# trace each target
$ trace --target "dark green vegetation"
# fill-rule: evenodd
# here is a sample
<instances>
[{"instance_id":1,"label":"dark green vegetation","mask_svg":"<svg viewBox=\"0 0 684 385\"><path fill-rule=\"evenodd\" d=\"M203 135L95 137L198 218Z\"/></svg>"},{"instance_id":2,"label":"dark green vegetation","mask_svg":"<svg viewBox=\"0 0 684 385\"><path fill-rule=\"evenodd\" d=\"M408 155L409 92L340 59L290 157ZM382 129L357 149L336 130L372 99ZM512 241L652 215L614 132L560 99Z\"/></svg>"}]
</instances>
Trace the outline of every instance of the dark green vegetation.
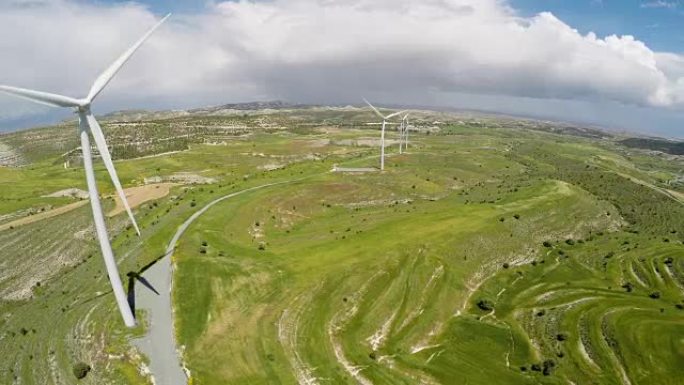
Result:
<instances>
[{"instance_id":1,"label":"dark green vegetation","mask_svg":"<svg viewBox=\"0 0 684 385\"><path fill-rule=\"evenodd\" d=\"M359 110L309 109L221 116L187 116L143 122L135 126L120 123L105 125L107 134L123 147L134 129L136 151L145 154L168 150L142 145L177 137L189 150L162 156L116 162L124 186L140 185L145 178L188 172L217 180L214 184L177 186L169 196L135 209L144 234L137 239L121 214L110 221L122 277L158 259L177 226L212 199L237 191L278 181L292 182L249 192L217 204L193 224L177 245L174 295L177 333L194 384L357 384L681 384L684 380L684 206L682 202L684 160L625 148L593 131L524 122L474 119L418 112L409 153L400 156L393 145L385 173L349 174L328 173L332 166L366 167L378 164L375 127L364 125L372 116ZM0 355L0 383L69 384L85 373L80 383L147 383L140 371L146 359L129 346L128 338L143 331L122 328L90 227L89 207L85 206L66 214L0 233ZM72 187L84 188L80 167L63 169L61 154L73 150L21 139L73 134L73 126L0 137L24 159L25 167L3 169L0 215L16 214L35 207L64 205L70 198L40 198L49 192ZM103 194L111 193L104 172L100 172Z\"/></svg>"},{"instance_id":2,"label":"dark green vegetation","mask_svg":"<svg viewBox=\"0 0 684 385\"><path fill-rule=\"evenodd\" d=\"M646 149L659 151L675 155L684 155L684 142L680 142L648 138L631 138L620 141L620 143L628 147Z\"/></svg>"}]
</instances>

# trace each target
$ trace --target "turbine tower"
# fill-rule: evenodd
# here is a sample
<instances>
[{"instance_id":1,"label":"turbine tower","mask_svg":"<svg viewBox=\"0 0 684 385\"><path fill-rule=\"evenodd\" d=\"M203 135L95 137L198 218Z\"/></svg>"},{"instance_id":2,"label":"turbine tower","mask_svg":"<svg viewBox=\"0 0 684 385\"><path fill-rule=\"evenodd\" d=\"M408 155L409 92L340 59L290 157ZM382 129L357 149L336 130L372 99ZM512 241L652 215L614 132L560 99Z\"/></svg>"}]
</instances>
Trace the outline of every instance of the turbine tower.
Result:
<instances>
[{"instance_id":1,"label":"turbine tower","mask_svg":"<svg viewBox=\"0 0 684 385\"><path fill-rule=\"evenodd\" d=\"M400 136L399 143L400 144L399 149L399 154L403 154L403 147L404 131L404 127L405 119L402 119L402 120L398 128Z\"/></svg>"},{"instance_id":2,"label":"turbine tower","mask_svg":"<svg viewBox=\"0 0 684 385\"><path fill-rule=\"evenodd\" d=\"M383 119L381 135L381 168L380 166L381 171L384 170L385 150L385 129L387 121L392 118L407 111L401 111L385 116L380 113L373 105L364 98L365 103L369 105L371 108L379 117Z\"/></svg>"},{"instance_id":3,"label":"turbine tower","mask_svg":"<svg viewBox=\"0 0 684 385\"><path fill-rule=\"evenodd\" d=\"M408 150L408 146L409 128L409 123L408 116L409 118L409 113L408 113L403 117L402 121L403 125L404 150Z\"/></svg>"},{"instance_id":4,"label":"turbine tower","mask_svg":"<svg viewBox=\"0 0 684 385\"><path fill-rule=\"evenodd\" d=\"M0 85L0 91L38 103L50 106L72 108L79 117L79 133L86 179L96 231L106 268L120 312L127 327L133 327L137 324L126 297L108 236L96 182L91 151L89 132L93 137L96 146L120 198L138 235L140 231L127 200L112 161L104 135L100 126L91 111L91 105L94 100L135 52L147 39L170 15L169 13L101 74L94 82L86 98L77 99L65 96L32 90Z\"/></svg>"},{"instance_id":5,"label":"turbine tower","mask_svg":"<svg viewBox=\"0 0 684 385\"><path fill-rule=\"evenodd\" d=\"M403 155L403 150L407 150L408 148L408 119L409 113L407 113L402 119L401 123L399 127L400 135L400 144L399 153Z\"/></svg>"}]
</instances>

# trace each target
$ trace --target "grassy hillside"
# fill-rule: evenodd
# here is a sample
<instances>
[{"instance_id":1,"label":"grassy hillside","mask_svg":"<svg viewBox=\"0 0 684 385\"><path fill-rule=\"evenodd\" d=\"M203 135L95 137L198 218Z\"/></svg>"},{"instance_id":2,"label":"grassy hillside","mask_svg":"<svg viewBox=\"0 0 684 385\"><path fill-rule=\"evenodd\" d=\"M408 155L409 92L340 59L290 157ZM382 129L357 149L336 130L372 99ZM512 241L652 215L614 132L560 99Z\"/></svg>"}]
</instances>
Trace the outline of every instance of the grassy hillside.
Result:
<instances>
[{"instance_id":1,"label":"grassy hillside","mask_svg":"<svg viewBox=\"0 0 684 385\"><path fill-rule=\"evenodd\" d=\"M182 175L214 179L214 184L177 185L168 196L135 209L143 234L137 239L123 214L108 220L123 279L161 257L177 226L211 200L250 187L283 180L291 183L248 192L217 204L193 224L177 245L174 293L177 334L194 384L348 384L491 384L493 380L508 384L680 384L684 379L680 363L684 356L684 204L681 199L684 160L629 150L589 132L500 120L463 119L439 113L418 113L409 154L399 155L393 143L384 173L349 174L328 172L333 166L370 167L378 165L377 129L368 111L333 109L301 109L259 114L192 116L141 122L116 121L104 126L110 139L127 149L185 134L187 150L159 156L130 159L120 153L116 166L125 187L143 184L146 179ZM120 321L93 235L88 205L74 211L0 233L0 355L0 383L43 384L146 384L145 361L128 341L143 330L126 331ZM0 168L0 223L73 202L72 198L43 198L64 188L85 188L81 167L62 168L58 140L38 140L68 134L66 126L0 137L0 141L22 155L23 167ZM103 196L113 193L103 168L98 164L98 180ZM80 382L71 370L81 361L92 369Z\"/></svg>"},{"instance_id":2,"label":"grassy hillside","mask_svg":"<svg viewBox=\"0 0 684 385\"><path fill-rule=\"evenodd\" d=\"M651 187L646 187L605 168L599 155L620 157L602 144L522 131L477 130L454 126L438 137L421 137L411 154L390 157L387 173L367 175L328 175L226 201L202 219L180 243L175 294L180 339L195 384L242 383L451 383L488 384L495 378L508 384L623 383L679 383L684 377L676 363L682 356L678 335L683 334L681 265L684 205ZM652 328L664 331L661 343L649 339ZM650 352L646 367L637 352ZM347 164L364 165L365 159Z\"/></svg>"}]
</instances>

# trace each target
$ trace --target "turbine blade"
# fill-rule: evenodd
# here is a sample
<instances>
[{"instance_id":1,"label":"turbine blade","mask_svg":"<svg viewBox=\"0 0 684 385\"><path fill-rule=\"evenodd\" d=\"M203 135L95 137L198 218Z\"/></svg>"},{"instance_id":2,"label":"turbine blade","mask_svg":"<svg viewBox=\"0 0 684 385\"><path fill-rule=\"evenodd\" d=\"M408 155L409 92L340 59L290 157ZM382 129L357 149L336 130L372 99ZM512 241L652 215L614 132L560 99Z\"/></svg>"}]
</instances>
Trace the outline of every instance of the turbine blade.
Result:
<instances>
[{"instance_id":1,"label":"turbine blade","mask_svg":"<svg viewBox=\"0 0 684 385\"><path fill-rule=\"evenodd\" d=\"M140 231L127 200L116 171L109 152L106 141L101 128L99 124L91 112L86 113L80 113L81 119L86 121L95 141L96 146L101 155L103 161L120 198L137 233L140 237Z\"/></svg>"},{"instance_id":2,"label":"turbine blade","mask_svg":"<svg viewBox=\"0 0 684 385\"><path fill-rule=\"evenodd\" d=\"M161 24L165 22L172 14L168 14L162 19L139 40L126 51L99 76L95 81L88 95L87 100L91 103L112 79L122 67L138 49Z\"/></svg>"},{"instance_id":3,"label":"turbine blade","mask_svg":"<svg viewBox=\"0 0 684 385\"><path fill-rule=\"evenodd\" d=\"M391 118L407 112L407 110L402 110L404 111L401 111L391 114L386 117L386 119L391 119Z\"/></svg>"},{"instance_id":4,"label":"turbine blade","mask_svg":"<svg viewBox=\"0 0 684 385\"><path fill-rule=\"evenodd\" d=\"M1 92L37 103L53 107L76 107L81 104L78 100L68 97L60 95L38 91L14 87L8 86L0 85L0 90Z\"/></svg>"},{"instance_id":5,"label":"turbine blade","mask_svg":"<svg viewBox=\"0 0 684 385\"><path fill-rule=\"evenodd\" d=\"M369 101L364 98L363 97L364 102L377 114L380 118L385 119L385 116L380 113L380 111L375 108Z\"/></svg>"}]
</instances>

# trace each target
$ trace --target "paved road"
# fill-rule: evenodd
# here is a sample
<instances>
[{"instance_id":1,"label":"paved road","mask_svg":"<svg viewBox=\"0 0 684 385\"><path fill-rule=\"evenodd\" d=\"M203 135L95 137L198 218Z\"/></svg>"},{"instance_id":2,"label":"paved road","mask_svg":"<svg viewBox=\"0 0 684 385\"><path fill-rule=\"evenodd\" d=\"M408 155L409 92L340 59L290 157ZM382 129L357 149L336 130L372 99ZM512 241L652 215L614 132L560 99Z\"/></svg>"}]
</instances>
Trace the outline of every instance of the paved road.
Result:
<instances>
[{"instance_id":1,"label":"paved road","mask_svg":"<svg viewBox=\"0 0 684 385\"><path fill-rule=\"evenodd\" d=\"M218 203L244 193L278 185L296 182L305 178L295 180L272 183L250 188L226 195L211 202L196 212L178 228L174 236L168 245L164 257L143 273L143 277L159 294L147 288L140 282L136 283L135 299L136 307L147 310L150 326L146 335L131 342L137 347L149 358L151 371L157 385L187 385L188 379L182 367L182 361L176 347L173 319L173 310L171 298L173 266L171 260L177 242L192 223L213 206Z\"/></svg>"}]
</instances>

